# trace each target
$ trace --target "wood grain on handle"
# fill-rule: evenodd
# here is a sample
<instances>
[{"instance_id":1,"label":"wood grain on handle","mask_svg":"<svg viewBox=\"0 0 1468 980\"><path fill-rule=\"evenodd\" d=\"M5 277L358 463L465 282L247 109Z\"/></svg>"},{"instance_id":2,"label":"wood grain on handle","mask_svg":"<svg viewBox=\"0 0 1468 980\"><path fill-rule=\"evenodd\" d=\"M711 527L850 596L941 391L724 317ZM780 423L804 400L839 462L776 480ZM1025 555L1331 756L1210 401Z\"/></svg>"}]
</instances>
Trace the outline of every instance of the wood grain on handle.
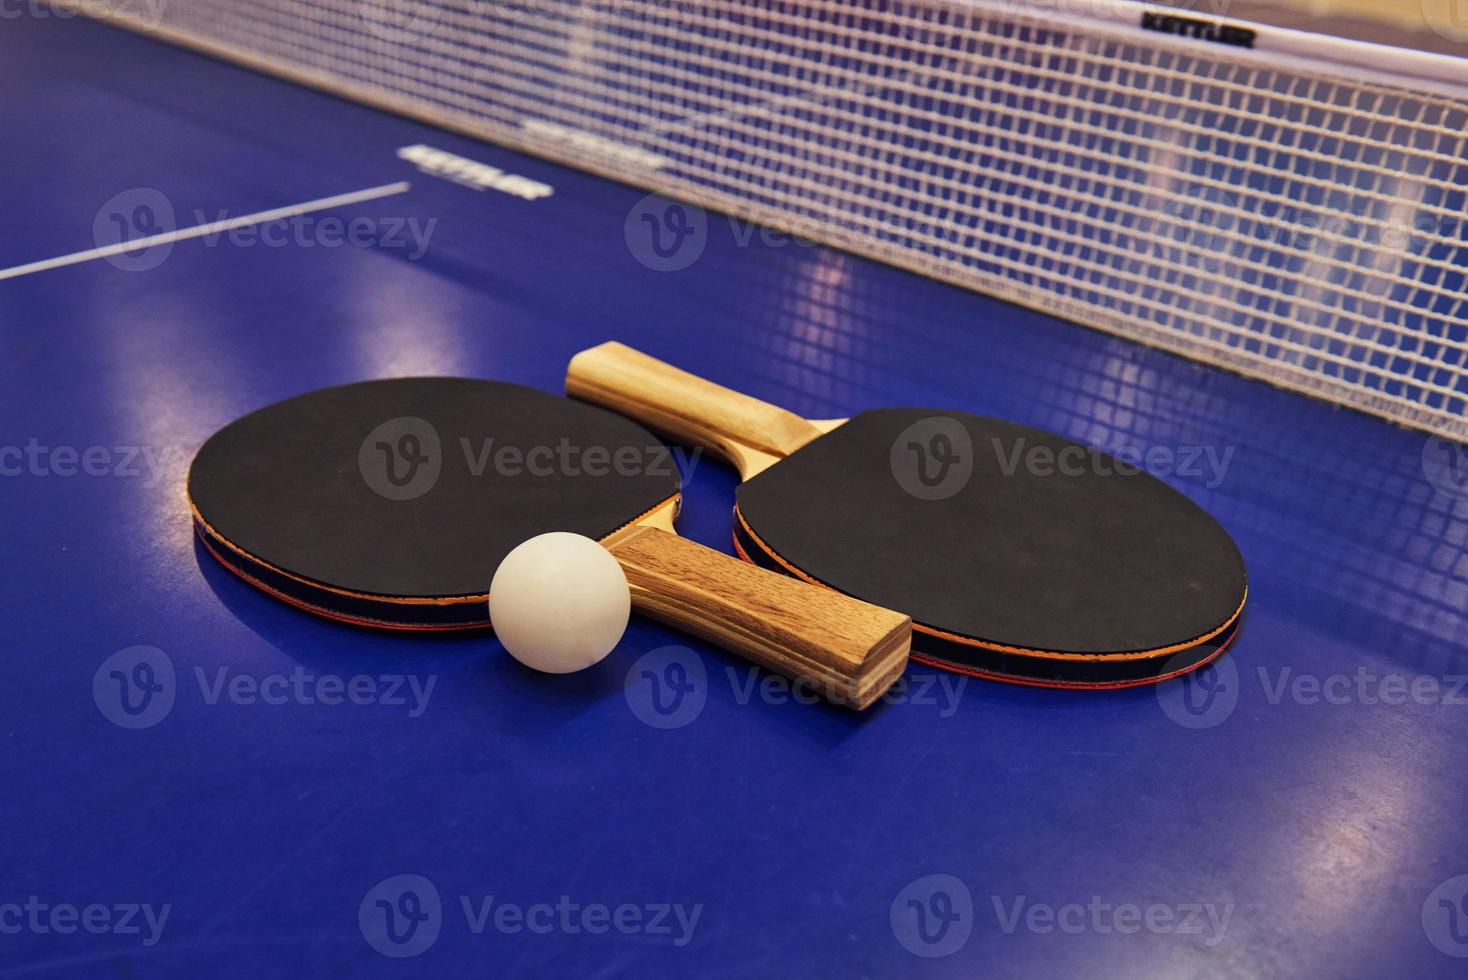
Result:
<instances>
[{"instance_id":1,"label":"wood grain on handle","mask_svg":"<svg viewBox=\"0 0 1468 980\"><path fill-rule=\"evenodd\" d=\"M732 462L746 479L822 435L824 431L798 415L680 370L618 342L608 342L575 355L567 369L566 394L605 407L668 434L685 443L710 449Z\"/></svg>"},{"instance_id":2,"label":"wood grain on handle","mask_svg":"<svg viewBox=\"0 0 1468 980\"><path fill-rule=\"evenodd\" d=\"M832 701L865 710L895 682L907 663L911 635L910 618L836 592L770 572L653 527L637 527L608 546L626 572L635 608L641 613L727 648L766 668L807 684Z\"/></svg>"}]
</instances>

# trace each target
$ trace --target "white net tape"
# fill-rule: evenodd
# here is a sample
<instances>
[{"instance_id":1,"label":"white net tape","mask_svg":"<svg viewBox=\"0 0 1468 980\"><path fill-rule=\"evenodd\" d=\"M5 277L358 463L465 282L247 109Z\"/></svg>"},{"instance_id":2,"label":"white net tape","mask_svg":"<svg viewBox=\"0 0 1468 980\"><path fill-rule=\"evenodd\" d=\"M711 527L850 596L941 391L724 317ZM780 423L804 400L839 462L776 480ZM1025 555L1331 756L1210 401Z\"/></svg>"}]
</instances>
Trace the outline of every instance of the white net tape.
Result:
<instances>
[{"instance_id":1,"label":"white net tape","mask_svg":"<svg viewBox=\"0 0 1468 980\"><path fill-rule=\"evenodd\" d=\"M81 0L77 7L315 85L797 233L1270 381L1461 439L1468 396L1468 60L1457 95L1451 66L1435 84L1385 80L1368 65L1293 60L1075 18L953 0L711 0L704 2L509 0Z\"/></svg>"}]
</instances>

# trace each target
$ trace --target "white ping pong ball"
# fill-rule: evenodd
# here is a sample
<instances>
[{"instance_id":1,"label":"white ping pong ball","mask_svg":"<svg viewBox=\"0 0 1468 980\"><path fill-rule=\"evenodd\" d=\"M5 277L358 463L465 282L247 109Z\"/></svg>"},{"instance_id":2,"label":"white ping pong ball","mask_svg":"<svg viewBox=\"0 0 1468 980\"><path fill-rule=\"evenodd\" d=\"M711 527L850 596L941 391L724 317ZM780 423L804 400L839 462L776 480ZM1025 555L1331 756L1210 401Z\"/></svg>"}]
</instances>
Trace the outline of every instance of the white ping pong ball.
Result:
<instances>
[{"instance_id":1,"label":"white ping pong ball","mask_svg":"<svg viewBox=\"0 0 1468 980\"><path fill-rule=\"evenodd\" d=\"M629 586L620 564L602 545L590 538L569 532L550 532L527 540L508 553L493 576L489 596L491 626L509 653L523 665L548 673L568 673L594 666L615 648L626 630L631 608Z\"/></svg>"}]
</instances>

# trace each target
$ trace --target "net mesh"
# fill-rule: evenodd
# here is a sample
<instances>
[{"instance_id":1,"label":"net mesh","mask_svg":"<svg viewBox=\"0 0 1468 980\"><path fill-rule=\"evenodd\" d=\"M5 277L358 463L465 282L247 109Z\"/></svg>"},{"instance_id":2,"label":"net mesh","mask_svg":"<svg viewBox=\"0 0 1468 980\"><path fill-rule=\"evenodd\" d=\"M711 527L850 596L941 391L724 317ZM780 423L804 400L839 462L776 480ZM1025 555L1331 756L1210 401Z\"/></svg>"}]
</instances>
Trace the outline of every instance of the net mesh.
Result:
<instances>
[{"instance_id":1,"label":"net mesh","mask_svg":"<svg viewBox=\"0 0 1468 980\"><path fill-rule=\"evenodd\" d=\"M698 2L511 0L85 0L80 9L496 142L525 149L1438 433L1468 439L1468 233L1464 219L1468 182L1468 98L1354 79L1349 67L1305 70L1216 45L1182 44L1032 12L941 1L725 0Z\"/></svg>"}]
</instances>

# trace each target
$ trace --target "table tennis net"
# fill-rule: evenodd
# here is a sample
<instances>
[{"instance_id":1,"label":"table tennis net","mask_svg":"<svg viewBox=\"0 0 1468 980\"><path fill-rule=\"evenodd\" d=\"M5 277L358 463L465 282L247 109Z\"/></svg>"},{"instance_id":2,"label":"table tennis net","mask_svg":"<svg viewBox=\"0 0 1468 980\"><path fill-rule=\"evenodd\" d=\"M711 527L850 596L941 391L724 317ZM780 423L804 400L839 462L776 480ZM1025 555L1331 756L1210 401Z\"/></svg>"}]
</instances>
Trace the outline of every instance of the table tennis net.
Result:
<instances>
[{"instance_id":1,"label":"table tennis net","mask_svg":"<svg viewBox=\"0 0 1468 980\"><path fill-rule=\"evenodd\" d=\"M1468 184L1468 90L1383 77L1369 64L1277 61L1259 52L1118 28L1009 1L725 0L698 2L507 0L79 0L78 9L341 94L768 225L1440 434L1468 439L1468 233L1464 220Z\"/></svg>"}]
</instances>

